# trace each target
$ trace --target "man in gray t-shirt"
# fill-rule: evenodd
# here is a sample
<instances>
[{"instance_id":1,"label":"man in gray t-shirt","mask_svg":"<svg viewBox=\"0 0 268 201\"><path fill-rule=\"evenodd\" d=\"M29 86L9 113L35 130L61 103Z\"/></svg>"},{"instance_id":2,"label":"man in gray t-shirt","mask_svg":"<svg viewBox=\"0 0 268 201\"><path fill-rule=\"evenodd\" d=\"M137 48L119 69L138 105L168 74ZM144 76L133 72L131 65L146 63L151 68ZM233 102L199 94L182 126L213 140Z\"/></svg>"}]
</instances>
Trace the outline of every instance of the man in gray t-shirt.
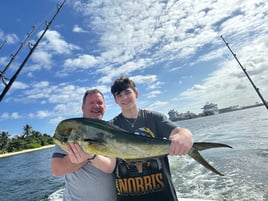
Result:
<instances>
[{"instance_id":1,"label":"man in gray t-shirt","mask_svg":"<svg viewBox=\"0 0 268 201\"><path fill-rule=\"evenodd\" d=\"M64 201L116 201L116 196L115 185L114 170L116 162L115 158L98 155L87 154L76 144L71 143L67 147L67 153L56 144L55 147L52 158L52 172L54 176L65 176L65 186L63 198ZM102 119L106 108L103 94L99 90L96 89L92 90L88 90L83 97L83 103L82 105L83 117Z\"/></svg>"}]
</instances>

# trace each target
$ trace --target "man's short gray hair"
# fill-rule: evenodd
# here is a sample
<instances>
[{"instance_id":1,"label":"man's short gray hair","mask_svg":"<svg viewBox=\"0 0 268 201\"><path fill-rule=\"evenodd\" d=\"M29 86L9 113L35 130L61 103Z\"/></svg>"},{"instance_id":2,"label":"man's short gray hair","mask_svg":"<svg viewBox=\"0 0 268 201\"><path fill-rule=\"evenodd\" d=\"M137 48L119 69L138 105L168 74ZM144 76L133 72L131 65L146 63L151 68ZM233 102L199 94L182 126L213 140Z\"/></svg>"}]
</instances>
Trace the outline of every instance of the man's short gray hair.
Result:
<instances>
[{"instance_id":1,"label":"man's short gray hair","mask_svg":"<svg viewBox=\"0 0 268 201\"><path fill-rule=\"evenodd\" d=\"M82 102L83 101L82 103L85 104L87 95L92 94L99 93L103 98L104 100L104 94L103 96L102 92L97 89L89 89L91 90L87 90L84 95L83 98Z\"/></svg>"}]
</instances>

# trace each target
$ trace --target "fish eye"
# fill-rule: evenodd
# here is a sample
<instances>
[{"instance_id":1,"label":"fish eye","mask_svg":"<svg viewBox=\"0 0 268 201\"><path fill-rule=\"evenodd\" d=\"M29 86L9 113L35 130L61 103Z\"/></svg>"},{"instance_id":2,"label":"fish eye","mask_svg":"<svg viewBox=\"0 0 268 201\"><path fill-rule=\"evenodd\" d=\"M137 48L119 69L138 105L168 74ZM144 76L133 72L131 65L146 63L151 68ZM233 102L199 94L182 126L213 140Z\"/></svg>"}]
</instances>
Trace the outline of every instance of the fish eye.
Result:
<instances>
[{"instance_id":1,"label":"fish eye","mask_svg":"<svg viewBox=\"0 0 268 201\"><path fill-rule=\"evenodd\" d=\"M68 138L67 137L63 137L62 140L65 144L66 143L68 142Z\"/></svg>"}]
</instances>

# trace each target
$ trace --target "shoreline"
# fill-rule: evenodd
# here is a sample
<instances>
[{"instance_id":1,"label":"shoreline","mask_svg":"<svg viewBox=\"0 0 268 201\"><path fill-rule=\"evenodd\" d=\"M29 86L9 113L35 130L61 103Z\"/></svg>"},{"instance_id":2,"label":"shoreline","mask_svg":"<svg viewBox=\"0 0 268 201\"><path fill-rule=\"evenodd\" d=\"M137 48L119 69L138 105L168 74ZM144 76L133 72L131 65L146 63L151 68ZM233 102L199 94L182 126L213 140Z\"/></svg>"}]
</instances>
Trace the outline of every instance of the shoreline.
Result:
<instances>
[{"instance_id":1,"label":"shoreline","mask_svg":"<svg viewBox=\"0 0 268 201\"><path fill-rule=\"evenodd\" d=\"M36 151L40 150L54 147L56 145L45 145L47 146L38 147L40 148L28 149L16 152L11 152L3 154L0 154L0 158L3 158L12 156L25 153Z\"/></svg>"}]
</instances>

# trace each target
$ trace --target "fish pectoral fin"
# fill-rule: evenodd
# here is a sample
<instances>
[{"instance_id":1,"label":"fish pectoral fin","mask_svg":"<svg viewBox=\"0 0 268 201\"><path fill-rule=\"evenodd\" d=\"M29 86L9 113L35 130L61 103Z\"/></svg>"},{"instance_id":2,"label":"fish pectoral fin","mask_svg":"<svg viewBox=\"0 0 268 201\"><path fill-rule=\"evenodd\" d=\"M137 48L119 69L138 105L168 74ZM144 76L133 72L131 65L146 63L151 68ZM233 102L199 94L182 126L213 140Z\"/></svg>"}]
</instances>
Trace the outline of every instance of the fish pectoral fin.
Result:
<instances>
[{"instance_id":1,"label":"fish pectoral fin","mask_svg":"<svg viewBox=\"0 0 268 201\"><path fill-rule=\"evenodd\" d=\"M196 149L192 149L190 153L187 154L189 155L198 162L208 169L217 174L221 176L223 176L225 175L221 173L208 163L201 155Z\"/></svg>"},{"instance_id":2,"label":"fish pectoral fin","mask_svg":"<svg viewBox=\"0 0 268 201\"><path fill-rule=\"evenodd\" d=\"M232 148L232 147L226 144L219 143L207 142L195 142L194 144L193 142L193 146L196 150L200 151L213 148L221 148L223 147Z\"/></svg>"}]
</instances>

